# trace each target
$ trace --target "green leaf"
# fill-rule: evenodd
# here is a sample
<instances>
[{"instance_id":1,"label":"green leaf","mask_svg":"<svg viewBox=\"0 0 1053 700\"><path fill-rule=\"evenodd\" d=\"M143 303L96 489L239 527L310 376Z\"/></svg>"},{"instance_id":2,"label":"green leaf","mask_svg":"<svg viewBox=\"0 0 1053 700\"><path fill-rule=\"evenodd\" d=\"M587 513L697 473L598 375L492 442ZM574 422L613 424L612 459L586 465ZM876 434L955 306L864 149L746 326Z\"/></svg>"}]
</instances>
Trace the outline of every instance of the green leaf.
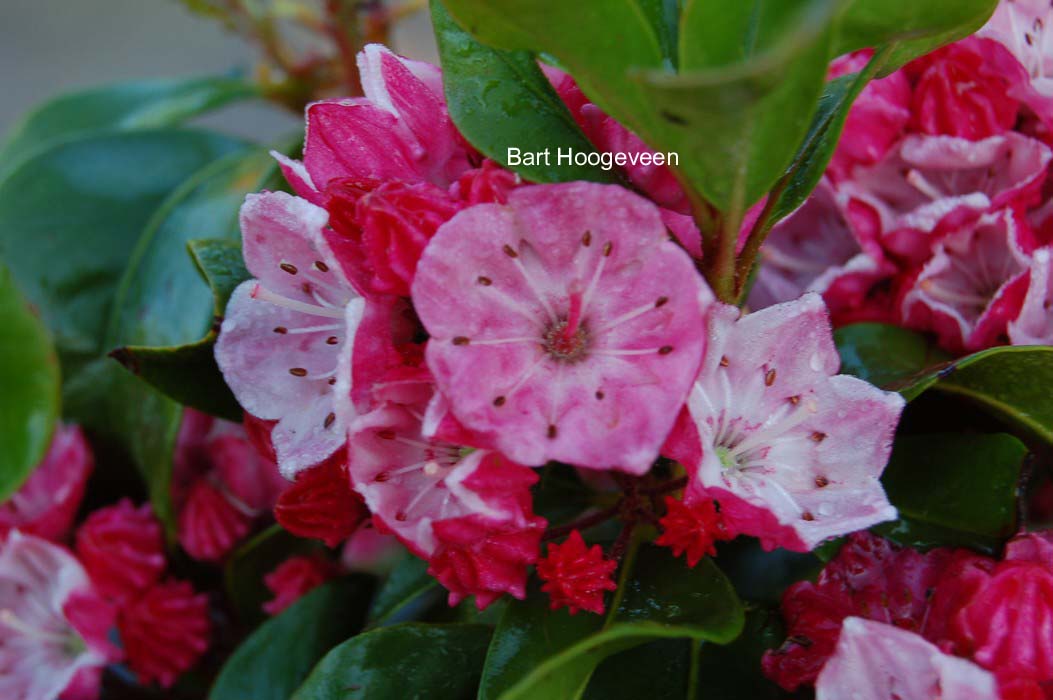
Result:
<instances>
[{"instance_id":1,"label":"green leaf","mask_svg":"<svg viewBox=\"0 0 1053 700\"><path fill-rule=\"evenodd\" d=\"M240 621L253 626L266 618L262 605L273 597L273 593L265 584L262 579L290 556L324 551L323 545L319 542L294 536L275 523L239 546L230 557L224 567L224 588Z\"/></svg>"},{"instance_id":2,"label":"green leaf","mask_svg":"<svg viewBox=\"0 0 1053 700\"><path fill-rule=\"evenodd\" d=\"M0 178L31 156L60 141L101 131L157 128L175 125L186 119L237 100L256 96L259 89L247 80L218 76L204 78L155 80L115 84L62 95L38 107L25 116L12 130L0 152Z\"/></svg>"},{"instance_id":3,"label":"green leaf","mask_svg":"<svg viewBox=\"0 0 1053 700\"><path fill-rule=\"evenodd\" d=\"M743 609L729 581L709 558L690 570L663 548L645 545L624 558L621 586L609 604L611 611L606 618L583 614L571 616L564 611L546 612L544 597L535 589L525 602L512 602L497 629L488 655L479 699L521 700L537 697L579 698L583 693L595 668L604 658L651 641L682 638L724 644L737 637L743 623Z\"/></svg>"},{"instance_id":4,"label":"green leaf","mask_svg":"<svg viewBox=\"0 0 1053 700\"><path fill-rule=\"evenodd\" d=\"M746 697L752 700L778 700L785 696L778 687L760 672L761 658L766 650L777 647L785 638L780 614L777 609L756 608L748 612L742 634L733 642L725 646L713 645L702 645L698 655L694 687L688 697L697 700L739 700Z\"/></svg>"},{"instance_id":5,"label":"green leaf","mask_svg":"<svg viewBox=\"0 0 1053 700\"><path fill-rule=\"evenodd\" d=\"M557 157L560 150L587 154L596 152L538 66L535 57L529 52L494 49L479 43L453 21L439 0L432 0L432 17L441 57L446 98L451 117L468 140L484 154L533 182L557 182L577 180L617 182L613 171L596 166L559 165ZM509 158L509 149L516 149L519 155L547 152L545 161L527 165Z\"/></svg>"},{"instance_id":6,"label":"green leaf","mask_svg":"<svg viewBox=\"0 0 1053 700\"><path fill-rule=\"evenodd\" d=\"M43 325L29 309L15 286L13 278L7 268L0 264L0 340L0 434L0 502L4 501L19 488L47 452L59 410L59 367L49 335Z\"/></svg>"},{"instance_id":7,"label":"green leaf","mask_svg":"<svg viewBox=\"0 0 1053 700\"><path fill-rule=\"evenodd\" d=\"M224 665L209 694L209 700L287 700L308 675L315 664L338 643L361 627L372 586L371 578L351 577L326 584L310 592L276 617L260 626L248 639L237 648Z\"/></svg>"},{"instance_id":8,"label":"green leaf","mask_svg":"<svg viewBox=\"0 0 1053 700\"><path fill-rule=\"evenodd\" d=\"M841 327L834 331L834 340L842 361L841 372L855 376L881 387L888 387L912 378L926 368L951 358L923 335L894 325L876 323L858 323Z\"/></svg>"},{"instance_id":9,"label":"green leaf","mask_svg":"<svg viewBox=\"0 0 1053 700\"><path fill-rule=\"evenodd\" d=\"M860 49L895 42L900 43L895 56L888 66L889 71L939 46L970 34L981 27L995 10L998 0L950 0L919 2L915 0L850 0L839 19L836 51L838 55Z\"/></svg>"},{"instance_id":10,"label":"green leaf","mask_svg":"<svg viewBox=\"0 0 1053 700\"><path fill-rule=\"evenodd\" d=\"M637 3L658 39L663 57L674 69L678 63L678 39L680 16L680 0L637 0Z\"/></svg>"},{"instance_id":11,"label":"green leaf","mask_svg":"<svg viewBox=\"0 0 1053 700\"><path fill-rule=\"evenodd\" d=\"M396 698L410 700L469 700L475 696L482 660L492 631L488 626L468 624L432 625L411 623L374 630L352 638L332 650L313 670L307 680L293 696L291 700L348 700L352 698Z\"/></svg>"},{"instance_id":12,"label":"green leaf","mask_svg":"<svg viewBox=\"0 0 1053 700\"><path fill-rule=\"evenodd\" d=\"M231 420L241 421L241 409L219 372L212 351L228 298L237 284L249 277L241 258L237 214L246 194L273 186L279 174L271 156L263 150L244 155L238 154L213 164L186 183L172 198L143 235L153 243L138 256L138 280L122 293L124 315L140 326L133 335L110 340L128 344L110 352L125 368L179 403ZM201 234L217 236L206 241L189 240ZM188 245L194 262L185 255ZM199 273L209 285L200 284ZM149 289L135 289L147 284Z\"/></svg>"},{"instance_id":13,"label":"green leaf","mask_svg":"<svg viewBox=\"0 0 1053 700\"><path fill-rule=\"evenodd\" d=\"M0 183L0 256L6 260L16 281L52 332L68 382L86 362L101 356L105 350L103 341L117 285L147 222L167 196L177 186L209 162L243 147L239 142L214 134L183 130L163 130L103 134L57 145L20 166Z\"/></svg>"},{"instance_id":14,"label":"green leaf","mask_svg":"<svg viewBox=\"0 0 1053 700\"><path fill-rule=\"evenodd\" d=\"M693 642L683 639L662 639L611 655L601 662L594 672L582 697L586 700L636 700L640 698L651 700L681 700L687 696L687 691Z\"/></svg>"},{"instance_id":15,"label":"green leaf","mask_svg":"<svg viewBox=\"0 0 1053 700\"><path fill-rule=\"evenodd\" d=\"M410 609L423 599L429 599L429 594L438 592L439 586L435 579L427 574L428 562L412 555L406 555L394 568L372 602L368 617L370 627L381 627L397 621L401 614Z\"/></svg>"},{"instance_id":16,"label":"green leaf","mask_svg":"<svg viewBox=\"0 0 1053 700\"><path fill-rule=\"evenodd\" d=\"M680 73L675 75L653 70L640 75L640 84L665 122L665 131L653 145L679 152L681 169L699 191L722 211L733 211L739 217L749 205L761 198L784 172L809 129L824 83L830 52L835 0L758 0L752 3L719 3L697 0L685 3L680 26Z\"/></svg>"},{"instance_id":17,"label":"green leaf","mask_svg":"<svg viewBox=\"0 0 1053 700\"><path fill-rule=\"evenodd\" d=\"M1020 472L1027 449L1018 439L1006 434L954 434L903 435L897 439L882 481L890 500L899 510L899 520L878 526L876 530L891 539L910 546L929 547L940 545L965 546L992 551L1016 531L1016 501Z\"/></svg>"}]
</instances>

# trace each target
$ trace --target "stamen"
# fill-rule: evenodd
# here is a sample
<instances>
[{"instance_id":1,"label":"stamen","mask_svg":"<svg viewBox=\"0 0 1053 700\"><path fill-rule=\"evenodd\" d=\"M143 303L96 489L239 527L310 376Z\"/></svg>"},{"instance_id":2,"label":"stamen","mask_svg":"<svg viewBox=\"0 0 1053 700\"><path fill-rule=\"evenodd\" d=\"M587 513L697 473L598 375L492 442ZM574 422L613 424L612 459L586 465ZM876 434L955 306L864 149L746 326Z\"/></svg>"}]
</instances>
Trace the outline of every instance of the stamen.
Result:
<instances>
[{"instance_id":1,"label":"stamen","mask_svg":"<svg viewBox=\"0 0 1053 700\"><path fill-rule=\"evenodd\" d=\"M776 369L769 369L765 374L764 380L765 386L769 387L773 385L775 381L776 377Z\"/></svg>"},{"instance_id":2,"label":"stamen","mask_svg":"<svg viewBox=\"0 0 1053 700\"><path fill-rule=\"evenodd\" d=\"M477 279L478 284L484 286L488 286L492 285L492 281L489 277L483 276L479 276Z\"/></svg>"},{"instance_id":3,"label":"stamen","mask_svg":"<svg viewBox=\"0 0 1053 700\"><path fill-rule=\"evenodd\" d=\"M335 421L335 414L331 412L326 416L323 425L324 429L327 429L331 427Z\"/></svg>"},{"instance_id":4,"label":"stamen","mask_svg":"<svg viewBox=\"0 0 1053 700\"><path fill-rule=\"evenodd\" d=\"M327 325L311 326L299 328L295 328L288 331L291 334L302 334L338 330L343 328L343 324L329 324Z\"/></svg>"},{"instance_id":5,"label":"stamen","mask_svg":"<svg viewBox=\"0 0 1053 700\"><path fill-rule=\"evenodd\" d=\"M315 305L301 301L290 299L270 291L258 284L253 289L250 297L285 308L311 315L337 319L344 319L344 313L342 309L337 309L330 306Z\"/></svg>"},{"instance_id":6,"label":"stamen","mask_svg":"<svg viewBox=\"0 0 1053 700\"><path fill-rule=\"evenodd\" d=\"M296 266L290 263L284 261L280 263L279 268L289 274L294 275L298 274L298 270Z\"/></svg>"},{"instance_id":7,"label":"stamen","mask_svg":"<svg viewBox=\"0 0 1053 700\"><path fill-rule=\"evenodd\" d=\"M581 243L584 247L588 247L591 245L592 235L590 229L584 232Z\"/></svg>"},{"instance_id":8,"label":"stamen","mask_svg":"<svg viewBox=\"0 0 1053 700\"><path fill-rule=\"evenodd\" d=\"M289 369L289 373L294 376L301 377L305 377L308 373L306 369L298 367L294 367Z\"/></svg>"},{"instance_id":9,"label":"stamen","mask_svg":"<svg viewBox=\"0 0 1053 700\"><path fill-rule=\"evenodd\" d=\"M321 272L328 272L329 268L327 264L322 261L314 261L314 268Z\"/></svg>"},{"instance_id":10,"label":"stamen","mask_svg":"<svg viewBox=\"0 0 1053 700\"><path fill-rule=\"evenodd\" d=\"M946 196L942 192L929 181L924 176L921 172L916 169L912 169L907 172L906 179L907 183L912 186L921 193L933 200L938 200Z\"/></svg>"},{"instance_id":11,"label":"stamen","mask_svg":"<svg viewBox=\"0 0 1053 700\"><path fill-rule=\"evenodd\" d=\"M622 324L632 320L647 312L659 307L662 304L656 304L648 303L621 315L603 325L594 332L598 335L605 333L617 327Z\"/></svg>"},{"instance_id":12,"label":"stamen","mask_svg":"<svg viewBox=\"0 0 1053 700\"><path fill-rule=\"evenodd\" d=\"M71 635L64 635L32 627L17 617L11 609L4 609L0 611L0 623L8 628L20 633L26 637L43 641L49 641L64 645L72 639L76 639Z\"/></svg>"}]
</instances>

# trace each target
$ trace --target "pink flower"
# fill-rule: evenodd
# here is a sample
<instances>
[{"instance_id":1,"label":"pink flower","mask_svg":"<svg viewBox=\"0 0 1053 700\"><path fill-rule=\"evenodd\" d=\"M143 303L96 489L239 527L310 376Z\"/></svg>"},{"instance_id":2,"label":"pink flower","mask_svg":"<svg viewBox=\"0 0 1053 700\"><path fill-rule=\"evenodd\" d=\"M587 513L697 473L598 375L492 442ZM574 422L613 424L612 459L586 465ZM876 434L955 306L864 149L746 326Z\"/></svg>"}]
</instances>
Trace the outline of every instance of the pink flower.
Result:
<instances>
[{"instance_id":1,"label":"pink flower","mask_svg":"<svg viewBox=\"0 0 1053 700\"><path fill-rule=\"evenodd\" d=\"M1050 149L1038 141L1013 132L978 141L942 136L911 135L903 139L884 160L871 168L857 169L852 180L842 184L840 191L853 227L863 240L880 237L884 247L903 258L920 263L929 256L934 240L988 211L1016 204L1026 205L1037 196L1051 159Z\"/></svg>"},{"instance_id":2,"label":"pink flower","mask_svg":"<svg viewBox=\"0 0 1053 700\"><path fill-rule=\"evenodd\" d=\"M83 497L86 483L94 465L93 454L79 427L58 425L47 454L19 490L0 506L0 538L13 528L54 541L62 540L68 532Z\"/></svg>"},{"instance_id":3,"label":"pink flower","mask_svg":"<svg viewBox=\"0 0 1053 700\"><path fill-rule=\"evenodd\" d=\"M1018 94L1018 88L1029 80L1024 69L1002 45L990 39L970 37L944 47L916 61L908 68L919 75L914 89L912 127L925 134L953 136L977 141L1014 128L1020 103L1010 94Z\"/></svg>"},{"instance_id":4,"label":"pink flower","mask_svg":"<svg viewBox=\"0 0 1053 700\"><path fill-rule=\"evenodd\" d=\"M431 558L439 545L432 526L439 521L476 515L497 522L506 522L516 529L534 525L529 488L537 481L536 473L487 450L472 450L424 436L419 412L411 407L389 404L360 417L352 427L349 438L351 481L373 514L374 525L394 534L415 553L424 558Z\"/></svg>"},{"instance_id":5,"label":"pink flower","mask_svg":"<svg viewBox=\"0 0 1053 700\"><path fill-rule=\"evenodd\" d=\"M334 563L318 554L289 557L264 577L264 583L275 596L262 607L270 615L277 615L307 593L339 575L339 569Z\"/></svg>"},{"instance_id":6,"label":"pink flower","mask_svg":"<svg viewBox=\"0 0 1053 700\"><path fill-rule=\"evenodd\" d=\"M1008 561L1024 561L1042 565L1053 571L1053 530L1041 531L1023 532L1014 537L1006 544L1004 558Z\"/></svg>"},{"instance_id":7,"label":"pink flower","mask_svg":"<svg viewBox=\"0 0 1053 700\"><path fill-rule=\"evenodd\" d=\"M574 530L562 544L549 543L547 556L537 562L537 574L545 582L540 589L550 596L550 609L568 608L572 616L582 609L601 616L604 611L604 593L618 588L611 576L618 566L617 561L605 559L600 545L587 546L578 530Z\"/></svg>"},{"instance_id":8,"label":"pink flower","mask_svg":"<svg viewBox=\"0 0 1053 700\"><path fill-rule=\"evenodd\" d=\"M879 481L891 449L892 439L904 402L898 394L882 391L854 377L836 374L840 361L833 342L826 308L818 295L808 294L797 301L778 305L739 318L739 309L724 305L715 306L708 316L708 345L700 372L687 401L690 420L681 422L680 429L688 432L674 443L673 456L686 465L691 480L685 499L689 504L699 499L716 499L730 530L759 537L766 548L782 547L799 551L809 551L825 539L845 534L897 517Z\"/></svg>"},{"instance_id":9,"label":"pink flower","mask_svg":"<svg viewBox=\"0 0 1053 700\"><path fill-rule=\"evenodd\" d=\"M119 604L124 604L158 581L166 565L162 527L155 517L149 504L144 504L137 508L129 499L123 499L116 504L94 511L78 529L76 537L76 552L100 594Z\"/></svg>"},{"instance_id":10,"label":"pink flower","mask_svg":"<svg viewBox=\"0 0 1053 700\"><path fill-rule=\"evenodd\" d=\"M1028 80L1014 89L1013 96L1027 104L1047 125L1053 122L1053 38L1047 35L1053 21L1053 7L1044 0L1002 0L986 25L977 32L978 36L992 39L1004 45L1021 64Z\"/></svg>"},{"instance_id":11,"label":"pink flower","mask_svg":"<svg viewBox=\"0 0 1053 700\"><path fill-rule=\"evenodd\" d=\"M911 87L904 71L897 71L885 77L872 81L866 86L853 103L845 122L844 128L828 170L833 177L839 181L850 176L855 167L872 165L883 159L893 145L900 137L910 118ZM828 78L832 79L855 73L863 69L873 54L869 49L842 56L832 62L828 72Z\"/></svg>"},{"instance_id":12,"label":"pink flower","mask_svg":"<svg viewBox=\"0 0 1053 700\"><path fill-rule=\"evenodd\" d=\"M495 520L477 514L435 521L433 528L438 547L430 560L428 573L434 577L449 591L448 602L451 608L468 596L474 595L476 607L482 611L506 592L519 600L525 599L528 566L537 561L540 541L545 525L544 519L531 516L525 525L509 521Z\"/></svg>"},{"instance_id":13,"label":"pink flower","mask_svg":"<svg viewBox=\"0 0 1053 700\"><path fill-rule=\"evenodd\" d=\"M196 594L188 582L169 580L154 586L141 597L121 611L118 621L118 629L126 651L128 664L143 684L156 682L163 688L170 688L181 675L195 665L209 645L211 626L208 615L208 600L204 594Z\"/></svg>"},{"instance_id":14,"label":"pink flower","mask_svg":"<svg viewBox=\"0 0 1053 700\"><path fill-rule=\"evenodd\" d=\"M254 519L271 509L287 482L281 477L275 464L256 447L262 436L253 437L242 425L213 418L187 408L179 433L174 458L173 491L178 520L178 539L190 556L201 561L218 561L225 557L250 530ZM249 421L255 431L259 429L258 420Z\"/></svg>"},{"instance_id":15,"label":"pink flower","mask_svg":"<svg viewBox=\"0 0 1053 700\"><path fill-rule=\"evenodd\" d=\"M114 618L114 611L94 590L84 569L68 551L41 538L12 530L0 544L0 667L0 697L24 700L52 700L62 694L78 700L98 697L100 671L105 665L118 659L121 653L106 639Z\"/></svg>"},{"instance_id":16,"label":"pink flower","mask_svg":"<svg viewBox=\"0 0 1053 700\"><path fill-rule=\"evenodd\" d=\"M288 478L331 455L343 443L346 427L343 416L337 416L332 395L342 354L350 357L352 336L365 304L353 287L326 237L327 212L301 199L277 192L249 195L240 213L246 266L256 279L243 282L232 295L216 346L216 361L240 404L256 418L276 421L271 437L282 473Z\"/></svg>"},{"instance_id":17,"label":"pink flower","mask_svg":"<svg viewBox=\"0 0 1053 700\"><path fill-rule=\"evenodd\" d=\"M829 179L824 178L806 202L772 229L761 249L761 265L748 300L749 307L754 310L795 299L808 290L821 293L831 310L856 308L861 305L866 294L876 282L891 275L896 270L884 257L877 240L858 241L841 207Z\"/></svg>"},{"instance_id":18,"label":"pink flower","mask_svg":"<svg viewBox=\"0 0 1053 700\"><path fill-rule=\"evenodd\" d=\"M506 204L509 192L524 183L519 175L504 169L491 160L485 159L480 167L465 172L450 188L450 194L456 199L468 205L487 203Z\"/></svg>"},{"instance_id":19,"label":"pink flower","mask_svg":"<svg viewBox=\"0 0 1053 700\"><path fill-rule=\"evenodd\" d=\"M1024 219L1011 210L1003 210L983 217L946 237L936 244L934 253L906 293L902 302L902 313L907 326L937 332L942 345L953 352L980 350L1005 341L1008 323L1018 317L1028 291L1030 260L1028 253L1030 232Z\"/></svg>"},{"instance_id":20,"label":"pink flower","mask_svg":"<svg viewBox=\"0 0 1053 700\"><path fill-rule=\"evenodd\" d=\"M1007 324L1007 332L1010 343L1014 345L1053 345L1053 248L1045 247L1035 251L1031 257L1027 289L1018 315Z\"/></svg>"},{"instance_id":21,"label":"pink flower","mask_svg":"<svg viewBox=\"0 0 1053 700\"><path fill-rule=\"evenodd\" d=\"M293 483L280 496L274 510L275 518L281 526L297 536L322 540L328 547L334 547L349 537L368 515L361 497L352 490L346 467L346 455L339 451L324 462L301 472Z\"/></svg>"},{"instance_id":22,"label":"pink flower","mask_svg":"<svg viewBox=\"0 0 1053 700\"><path fill-rule=\"evenodd\" d=\"M405 555L405 548L394 535L383 533L370 522L366 522L354 532L345 544L340 554L340 563L345 570L353 572L361 572L377 575L386 575Z\"/></svg>"},{"instance_id":23,"label":"pink flower","mask_svg":"<svg viewBox=\"0 0 1053 700\"><path fill-rule=\"evenodd\" d=\"M518 463L536 465L553 459L587 467L642 473L650 468L684 398L706 342L697 319L713 296L684 252L671 242L655 206L621 188L580 182L519 188L510 194L507 205L478 205L462 212L440 229L422 256L412 291L414 306L430 336L426 361L455 418Z\"/></svg>"},{"instance_id":24,"label":"pink flower","mask_svg":"<svg viewBox=\"0 0 1053 700\"><path fill-rule=\"evenodd\" d=\"M848 691L856 700L934 700L995 700L998 696L994 676L967 660L947 655L915 633L891 625L850 616L844 621L835 653L820 673L816 686L816 700L841 700Z\"/></svg>"},{"instance_id":25,"label":"pink flower","mask_svg":"<svg viewBox=\"0 0 1053 700\"><path fill-rule=\"evenodd\" d=\"M286 177L297 193L316 204L323 204L325 190L341 180L403 180L409 182L427 181L445 188L469 167L467 147L448 116L442 90L441 72L434 65L400 58L380 44L370 44L357 56L365 98L330 100L313 103L307 107L307 129L303 162L294 161L274 152Z\"/></svg>"}]
</instances>

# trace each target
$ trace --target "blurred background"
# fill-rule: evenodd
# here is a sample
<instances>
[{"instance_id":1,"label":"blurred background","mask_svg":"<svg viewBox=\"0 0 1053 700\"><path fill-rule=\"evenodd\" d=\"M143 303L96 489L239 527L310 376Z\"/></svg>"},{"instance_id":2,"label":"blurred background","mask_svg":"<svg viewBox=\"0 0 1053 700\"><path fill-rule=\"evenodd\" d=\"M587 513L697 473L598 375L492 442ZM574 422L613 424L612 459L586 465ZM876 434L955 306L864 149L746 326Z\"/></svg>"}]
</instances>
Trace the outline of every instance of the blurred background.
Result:
<instances>
[{"instance_id":1,"label":"blurred background","mask_svg":"<svg viewBox=\"0 0 1053 700\"><path fill-rule=\"evenodd\" d=\"M238 71L250 73L258 55L254 48L218 23L192 13L177 0L0 0L0 140L30 108L59 93L104 83L147 78L204 76ZM303 127L300 115L259 104L241 103L203 118L200 122L234 134L267 140ZM393 34L394 50L411 57L438 62L427 12L421 11L396 24Z\"/></svg>"}]
</instances>

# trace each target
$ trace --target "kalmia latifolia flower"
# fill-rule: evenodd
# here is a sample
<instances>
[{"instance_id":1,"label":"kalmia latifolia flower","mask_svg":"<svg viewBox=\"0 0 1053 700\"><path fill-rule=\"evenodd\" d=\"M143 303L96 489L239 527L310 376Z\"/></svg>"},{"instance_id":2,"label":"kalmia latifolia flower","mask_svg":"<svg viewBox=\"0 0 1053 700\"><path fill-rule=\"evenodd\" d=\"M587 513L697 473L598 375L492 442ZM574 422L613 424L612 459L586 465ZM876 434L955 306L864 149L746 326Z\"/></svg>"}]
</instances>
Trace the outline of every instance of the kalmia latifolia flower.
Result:
<instances>
[{"instance_id":1,"label":"kalmia latifolia flower","mask_svg":"<svg viewBox=\"0 0 1053 700\"><path fill-rule=\"evenodd\" d=\"M850 616L844 621L835 652L819 676L816 686L816 700L842 700L851 689L851 697L857 700L978 700L995 700L999 697L993 675L968 660L949 655L917 634L891 625Z\"/></svg>"},{"instance_id":2,"label":"kalmia latifolia flower","mask_svg":"<svg viewBox=\"0 0 1053 700\"><path fill-rule=\"evenodd\" d=\"M94 511L79 528L76 535L76 553L100 593L119 604L124 604L158 581L166 565L162 527L155 517L149 503L137 507L127 498L115 504Z\"/></svg>"},{"instance_id":3,"label":"kalmia latifolia flower","mask_svg":"<svg viewBox=\"0 0 1053 700\"><path fill-rule=\"evenodd\" d=\"M56 427L52 441L44 458L17 492L0 506L0 537L15 527L25 534L32 534L53 541L61 540L68 532L83 497L86 483L94 465L93 454L79 427L60 425Z\"/></svg>"},{"instance_id":4,"label":"kalmia latifolia flower","mask_svg":"<svg viewBox=\"0 0 1053 700\"><path fill-rule=\"evenodd\" d=\"M642 473L651 467L694 375L706 340L698 318L713 297L688 258L670 239L656 207L622 188L585 183L523 187L510 192L507 205L478 205L461 212L441 228L423 254L412 289L415 308L430 337L425 358L455 418L516 462L532 465L558 460L586 467Z\"/></svg>"},{"instance_id":5,"label":"kalmia latifolia flower","mask_svg":"<svg viewBox=\"0 0 1053 700\"><path fill-rule=\"evenodd\" d=\"M740 317L738 308L716 305L707 316L709 341L700 373L688 397L688 411L666 449L688 468L690 483L684 499L689 505L699 500L716 500L729 530L759 537L764 547L808 551L826 539L896 518L896 510L890 505L878 480L888 460L893 436L904 402L898 394L882 391L857 378L835 374L840 362L831 334L826 308L819 296L809 293L796 302L781 304Z\"/></svg>"},{"instance_id":6,"label":"kalmia latifolia flower","mask_svg":"<svg viewBox=\"0 0 1053 700\"><path fill-rule=\"evenodd\" d=\"M349 537L368 515L361 497L352 490L345 463L346 455L339 452L322 463L299 473L295 480L280 496L274 510L275 517L281 526L295 535L323 541L327 546L334 547Z\"/></svg>"},{"instance_id":7,"label":"kalmia latifolia flower","mask_svg":"<svg viewBox=\"0 0 1053 700\"><path fill-rule=\"evenodd\" d=\"M600 545L587 546L578 530L574 530L562 544L549 543L547 555L537 562L537 574L544 583L540 589L549 595L551 610L566 607L572 615L583 609L596 614L604 613L604 596L606 591L613 591L618 587L611 576L618 566L616 561L605 559Z\"/></svg>"},{"instance_id":8,"label":"kalmia latifolia flower","mask_svg":"<svg viewBox=\"0 0 1053 700\"><path fill-rule=\"evenodd\" d=\"M1025 103L1046 123L1053 125L1053 51L1051 47L1053 24L1053 7L1044 0L1003 0L998 5L993 15L985 26L978 32L979 36L993 39L1004 45L1020 63L1028 78L1025 84L1013 86L1013 96Z\"/></svg>"},{"instance_id":9,"label":"kalmia latifolia flower","mask_svg":"<svg viewBox=\"0 0 1053 700\"><path fill-rule=\"evenodd\" d=\"M655 540L656 544L669 547L675 556L685 555L688 566L693 567L706 555L715 556L716 552L715 542L733 539L736 534L729 530L720 513L719 507L714 500L699 499L690 506L679 499L669 496L665 500L667 511L660 521L662 529L661 535Z\"/></svg>"},{"instance_id":10,"label":"kalmia latifolia flower","mask_svg":"<svg viewBox=\"0 0 1053 700\"><path fill-rule=\"evenodd\" d=\"M178 677L195 665L208 647L211 629L208 613L208 600L204 594L197 594L188 582L168 580L152 587L131 604L122 609L118 621L118 629L126 652L128 664L140 682L146 684L155 682L165 689L172 686Z\"/></svg>"},{"instance_id":11,"label":"kalmia latifolia flower","mask_svg":"<svg viewBox=\"0 0 1053 700\"><path fill-rule=\"evenodd\" d=\"M41 538L13 530L0 541L0 670L0 697L24 700L52 700L60 696L74 700L86 700L98 696L101 668L120 658L120 652L108 640L108 633L113 624L115 612L93 587L84 569L68 551Z\"/></svg>"},{"instance_id":12,"label":"kalmia latifolia flower","mask_svg":"<svg viewBox=\"0 0 1053 700\"><path fill-rule=\"evenodd\" d=\"M249 195L240 213L246 266L256 278L240 284L231 297L216 345L216 361L240 404L256 418L278 421L270 434L282 473L288 478L330 456L342 445L347 427L334 410L333 389L341 354L350 354L353 335L365 303L346 276L343 268L326 239L327 211L283 192Z\"/></svg>"},{"instance_id":13,"label":"kalmia latifolia flower","mask_svg":"<svg viewBox=\"0 0 1053 700\"><path fill-rule=\"evenodd\" d=\"M275 597L263 604L264 611L271 615L276 615L287 608L308 592L339 575L340 570L334 563L323 556L315 555L291 556L264 577L264 583Z\"/></svg>"},{"instance_id":14,"label":"kalmia latifolia flower","mask_svg":"<svg viewBox=\"0 0 1053 700\"><path fill-rule=\"evenodd\" d=\"M179 433L174 457L173 496L178 518L178 539L189 556L202 561L220 561L250 532L254 519L271 509L279 492L288 484L280 475L274 462L267 454L259 420L253 419L249 423L258 434L254 438L242 425L214 418L187 408Z\"/></svg>"}]
</instances>

